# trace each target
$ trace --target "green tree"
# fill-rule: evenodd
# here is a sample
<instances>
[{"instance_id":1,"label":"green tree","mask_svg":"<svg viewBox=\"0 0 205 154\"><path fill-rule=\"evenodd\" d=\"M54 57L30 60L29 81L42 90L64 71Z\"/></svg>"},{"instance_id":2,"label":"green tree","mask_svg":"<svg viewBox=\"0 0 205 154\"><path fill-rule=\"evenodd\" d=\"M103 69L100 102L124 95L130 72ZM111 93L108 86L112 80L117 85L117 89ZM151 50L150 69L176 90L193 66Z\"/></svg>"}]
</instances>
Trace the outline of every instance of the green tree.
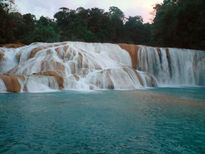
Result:
<instances>
[{"instance_id":1,"label":"green tree","mask_svg":"<svg viewBox=\"0 0 205 154\"><path fill-rule=\"evenodd\" d=\"M109 15L111 23L112 28L111 35L112 33L111 37L111 41L114 42L125 42L123 41L124 39L124 26L123 24L124 20L124 16L125 18L124 13L118 8L113 6L109 8Z\"/></svg>"},{"instance_id":2,"label":"green tree","mask_svg":"<svg viewBox=\"0 0 205 154\"><path fill-rule=\"evenodd\" d=\"M38 20L33 33L31 37L34 40L32 41L39 42L55 42L59 41L59 36L56 32L54 27L55 25L51 19L41 16L39 20Z\"/></svg>"},{"instance_id":3,"label":"green tree","mask_svg":"<svg viewBox=\"0 0 205 154\"><path fill-rule=\"evenodd\" d=\"M166 46L185 48L205 49L205 18L204 20L205 12L205 1L203 0L164 0L163 4L158 4L155 6L156 16L154 20L152 32L152 40L155 45Z\"/></svg>"},{"instance_id":4,"label":"green tree","mask_svg":"<svg viewBox=\"0 0 205 154\"><path fill-rule=\"evenodd\" d=\"M9 5L7 0L0 0L0 43L4 43L11 42L14 38L14 36L13 31L9 30L13 27L9 12Z\"/></svg>"},{"instance_id":5,"label":"green tree","mask_svg":"<svg viewBox=\"0 0 205 154\"><path fill-rule=\"evenodd\" d=\"M134 17L129 17L126 22L126 19L123 12L119 8L115 7L110 7L109 12L105 12L104 10L98 8L86 9L82 7L72 10L68 8L64 7L60 8L58 12L54 15L54 19L50 19L42 16L38 21L35 16L31 14L26 14L22 15L17 12L11 11L8 1L4 0L0 0L0 16L2 20L0 20L1 24L0 25L0 39L1 43L20 42L28 44L32 42L40 41L41 42L68 41L75 41L98 42L111 42L116 43L120 42L137 43L144 43L148 41L150 28L150 24L143 24L142 18L138 16Z\"/></svg>"},{"instance_id":6,"label":"green tree","mask_svg":"<svg viewBox=\"0 0 205 154\"><path fill-rule=\"evenodd\" d=\"M33 34L35 27L36 22L36 18L35 15L28 13L29 14L25 14L22 16L23 22L21 26L18 30L19 30L19 34L18 34L20 37L21 42L24 43L28 44L29 43L33 42Z\"/></svg>"},{"instance_id":7,"label":"green tree","mask_svg":"<svg viewBox=\"0 0 205 154\"><path fill-rule=\"evenodd\" d=\"M127 40L129 43L140 44L145 44L149 43L150 33L149 28L150 30L150 28L149 24L143 24L143 20L141 16L136 16L134 17L130 17L128 18L126 24L125 22L125 27L127 35Z\"/></svg>"}]
</instances>

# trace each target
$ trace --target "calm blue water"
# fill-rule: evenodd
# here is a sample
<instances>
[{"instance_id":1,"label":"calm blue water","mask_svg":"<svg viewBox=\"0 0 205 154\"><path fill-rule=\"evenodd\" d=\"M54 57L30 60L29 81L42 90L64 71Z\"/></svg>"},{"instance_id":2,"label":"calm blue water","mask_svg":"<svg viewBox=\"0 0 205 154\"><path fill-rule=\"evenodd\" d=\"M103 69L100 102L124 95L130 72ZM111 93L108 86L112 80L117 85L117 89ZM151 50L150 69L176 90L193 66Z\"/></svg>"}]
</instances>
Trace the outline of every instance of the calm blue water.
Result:
<instances>
[{"instance_id":1,"label":"calm blue water","mask_svg":"<svg viewBox=\"0 0 205 154\"><path fill-rule=\"evenodd\" d=\"M10 93L4 94L0 94L0 153L71 153L165 153L205 153L205 88L161 88L157 89L130 91L100 91L87 93L83 92L68 91L52 93L35 93L31 94L27 93L15 94Z\"/></svg>"}]
</instances>

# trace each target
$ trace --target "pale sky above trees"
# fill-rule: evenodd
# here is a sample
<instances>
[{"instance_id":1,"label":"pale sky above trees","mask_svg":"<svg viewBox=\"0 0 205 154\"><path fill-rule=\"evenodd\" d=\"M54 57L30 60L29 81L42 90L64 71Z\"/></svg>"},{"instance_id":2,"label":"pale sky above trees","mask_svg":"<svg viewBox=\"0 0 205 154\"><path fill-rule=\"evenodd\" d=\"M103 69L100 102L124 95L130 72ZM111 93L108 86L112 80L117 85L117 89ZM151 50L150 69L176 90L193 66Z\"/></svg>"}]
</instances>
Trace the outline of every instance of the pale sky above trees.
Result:
<instances>
[{"instance_id":1,"label":"pale sky above trees","mask_svg":"<svg viewBox=\"0 0 205 154\"><path fill-rule=\"evenodd\" d=\"M146 22L150 22L150 21L153 17L151 14L154 4L163 2L163 0L15 0L16 6L18 11L22 13L31 13L39 17L42 15L45 16L52 18L55 13L57 12L60 7L66 7L71 9L75 9L79 7L90 8L96 7L104 9L106 11L108 11L109 7L112 6L116 6L122 10L125 14L125 16L132 16L139 15L143 17L145 23Z\"/></svg>"}]
</instances>

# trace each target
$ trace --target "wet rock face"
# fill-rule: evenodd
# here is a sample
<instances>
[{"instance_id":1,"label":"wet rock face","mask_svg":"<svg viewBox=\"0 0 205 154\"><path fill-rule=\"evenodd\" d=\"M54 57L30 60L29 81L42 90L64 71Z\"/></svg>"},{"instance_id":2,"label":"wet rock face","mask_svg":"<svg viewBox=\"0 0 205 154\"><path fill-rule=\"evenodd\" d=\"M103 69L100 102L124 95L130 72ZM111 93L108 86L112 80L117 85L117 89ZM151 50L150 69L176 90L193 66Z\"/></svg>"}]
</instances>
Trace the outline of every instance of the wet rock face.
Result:
<instances>
[{"instance_id":1,"label":"wet rock face","mask_svg":"<svg viewBox=\"0 0 205 154\"><path fill-rule=\"evenodd\" d=\"M133 68L138 69L138 53L139 47L137 45L131 44L118 44L120 47L128 52L131 58L132 62L132 64Z\"/></svg>"},{"instance_id":2,"label":"wet rock face","mask_svg":"<svg viewBox=\"0 0 205 154\"><path fill-rule=\"evenodd\" d=\"M4 84L7 89L8 92L20 92L21 90L21 85L19 80L25 81L23 80L25 80L24 76L15 74L8 74L4 73L6 74L0 74L0 79L3 80Z\"/></svg>"},{"instance_id":3,"label":"wet rock face","mask_svg":"<svg viewBox=\"0 0 205 154\"><path fill-rule=\"evenodd\" d=\"M32 50L30 53L30 54L29 58L33 58L39 51L47 49L54 47L62 46L63 45L67 45L65 43L61 43L59 44L55 44L51 45L53 44L45 46L40 46L33 49ZM48 49L48 51L49 51L49 50Z\"/></svg>"},{"instance_id":4,"label":"wet rock face","mask_svg":"<svg viewBox=\"0 0 205 154\"><path fill-rule=\"evenodd\" d=\"M4 55L4 54L1 50L0 52L0 61L3 59Z\"/></svg>"},{"instance_id":5,"label":"wet rock face","mask_svg":"<svg viewBox=\"0 0 205 154\"><path fill-rule=\"evenodd\" d=\"M24 44L20 43L14 43L12 44L2 44L0 45L1 47L10 48L18 48L24 46Z\"/></svg>"},{"instance_id":6,"label":"wet rock face","mask_svg":"<svg viewBox=\"0 0 205 154\"><path fill-rule=\"evenodd\" d=\"M46 76L51 76L55 78L58 84L60 90L64 88L64 78L57 73L58 72L52 71L49 71L45 72L41 72L32 74L37 76L41 75Z\"/></svg>"}]
</instances>

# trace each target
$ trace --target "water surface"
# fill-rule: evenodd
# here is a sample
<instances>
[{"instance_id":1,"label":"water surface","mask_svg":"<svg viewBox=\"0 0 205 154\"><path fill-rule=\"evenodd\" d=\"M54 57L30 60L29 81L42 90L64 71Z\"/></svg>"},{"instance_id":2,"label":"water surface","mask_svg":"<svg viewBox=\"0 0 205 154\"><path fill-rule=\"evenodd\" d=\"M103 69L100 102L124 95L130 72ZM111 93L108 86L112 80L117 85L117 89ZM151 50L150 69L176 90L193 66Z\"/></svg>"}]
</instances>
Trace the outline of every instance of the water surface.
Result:
<instances>
[{"instance_id":1,"label":"water surface","mask_svg":"<svg viewBox=\"0 0 205 154\"><path fill-rule=\"evenodd\" d=\"M30 153L122 153L205 153L205 88L160 88L156 89L129 91L101 91L87 92L69 91L49 93L29 93L11 94L13 93L0 94L0 153L20 153L18 152Z\"/></svg>"}]
</instances>

